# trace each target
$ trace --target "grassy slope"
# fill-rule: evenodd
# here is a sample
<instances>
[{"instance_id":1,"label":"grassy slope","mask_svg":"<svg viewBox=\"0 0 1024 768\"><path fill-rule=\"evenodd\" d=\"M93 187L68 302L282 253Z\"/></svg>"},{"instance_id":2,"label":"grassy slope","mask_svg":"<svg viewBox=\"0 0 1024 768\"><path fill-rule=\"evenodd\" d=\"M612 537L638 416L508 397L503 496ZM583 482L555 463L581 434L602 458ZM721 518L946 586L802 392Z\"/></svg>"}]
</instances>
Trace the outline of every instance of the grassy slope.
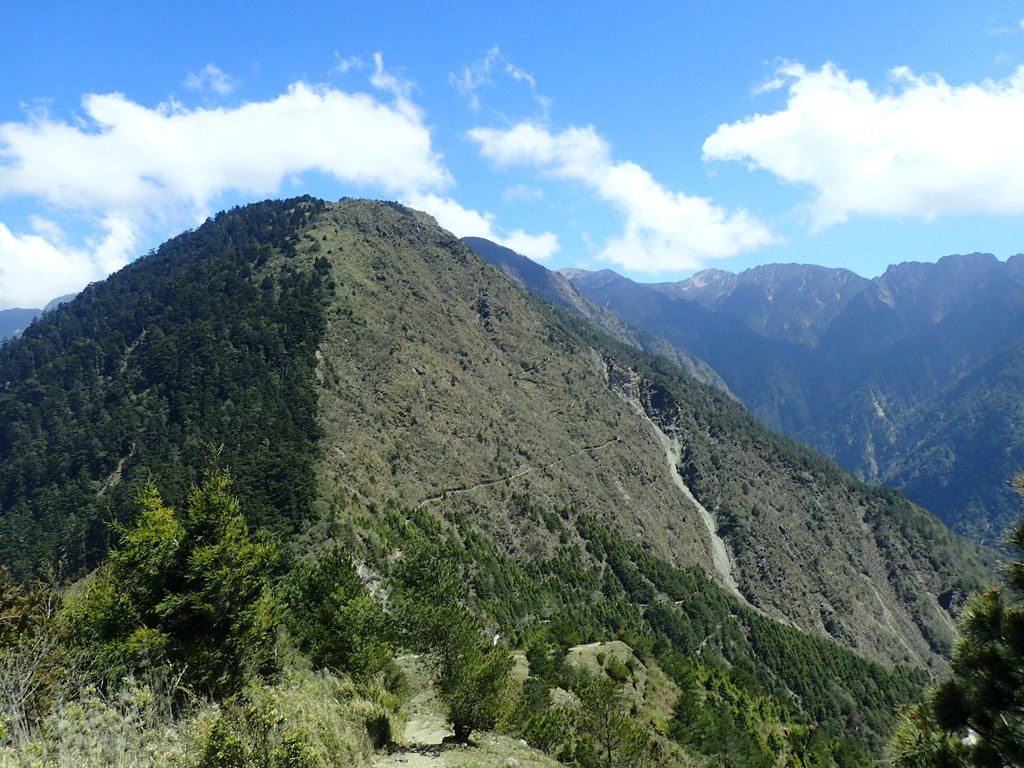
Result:
<instances>
[{"instance_id":1,"label":"grassy slope","mask_svg":"<svg viewBox=\"0 0 1024 768\"><path fill-rule=\"evenodd\" d=\"M344 506L347 489L365 501L419 507L469 518L508 554L523 560L552 556L560 542L551 532L514 513L513 494L525 494L540 507L581 509L675 566L699 565L710 573L709 535L692 505L675 488L655 424L681 445L680 470L694 494L714 514L719 533L734 552L737 579L746 598L763 610L883 660L920 663L951 643L952 625L938 604L940 594L971 588L983 576L969 552L922 511L862 487L825 460L771 434L727 398L581 326L573 328L528 298L520 289L418 213L377 204L349 200L331 209L306 235L301 248L330 260L336 291L318 371L326 444L324 505ZM659 383L646 386L646 401L629 401L609 386L609 362L601 346Z\"/></svg>"}]
</instances>

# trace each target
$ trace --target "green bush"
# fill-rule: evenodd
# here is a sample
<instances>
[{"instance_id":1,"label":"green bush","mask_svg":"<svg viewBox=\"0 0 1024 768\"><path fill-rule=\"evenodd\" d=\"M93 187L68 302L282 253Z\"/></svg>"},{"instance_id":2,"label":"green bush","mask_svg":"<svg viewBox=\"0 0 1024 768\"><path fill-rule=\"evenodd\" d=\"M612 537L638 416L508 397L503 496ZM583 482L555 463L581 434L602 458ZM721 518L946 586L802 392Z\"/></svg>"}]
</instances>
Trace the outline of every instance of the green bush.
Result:
<instances>
[{"instance_id":1,"label":"green bush","mask_svg":"<svg viewBox=\"0 0 1024 768\"><path fill-rule=\"evenodd\" d=\"M397 686L400 682L400 672L396 667L390 641L395 631L381 607L369 594L352 563L350 553L340 545L335 545L317 556L298 564L287 577L281 589L282 599L286 606L285 617L287 625L302 650L316 667L328 667L361 680L381 679L387 685Z\"/></svg>"},{"instance_id":2,"label":"green bush","mask_svg":"<svg viewBox=\"0 0 1024 768\"><path fill-rule=\"evenodd\" d=\"M632 674L628 666L613 655L604 662L604 669L608 676L614 681L621 684L631 680Z\"/></svg>"},{"instance_id":3,"label":"green bush","mask_svg":"<svg viewBox=\"0 0 1024 768\"><path fill-rule=\"evenodd\" d=\"M392 596L403 629L412 647L429 655L436 672L435 687L445 707L456 740L466 743L474 730L494 728L509 700L509 674L514 660L504 648L487 643L478 619L465 604L469 594L468 582L459 563L436 545L411 543L405 560L397 571L398 593Z\"/></svg>"},{"instance_id":4,"label":"green bush","mask_svg":"<svg viewBox=\"0 0 1024 768\"><path fill-rule=\"evenodd\" d=\"M377 727L390 733L401 731L401 719L398 712L383 705L388 699L329 673L289 670L276 685L252 685L223 705L205 723L196 721L198 763L194 768L233 768L236 764L245 768L342 768L367 762L372 746L367 727L367 717L370 712L379 721Z\"/></svg>"},{"instance_id":5,"label":"green bush","mask_svg":"<svg viewBox=\"0 0 1024 768\"><path fill-rule=\"evenodd\" d=\"M142 510L134 526L123 530L121 542L81 599L70 607L74 643L95 655L97 674L114 679L168 660L184 671L188 682L219 697L240 690L247 673L259 668L269 657L275 610L269 594L269 574L276 557L274 545L252 536L231 490L231 478L225 470L208 471L203 483L189 491L187 515L181 520L164 504L155 486L148 484L140 499Z\"/></svg>"},{"instance_id":6,"label":"green bush","mask_svg":"<svg viewBox=\"0 0 1024 768\"><path fill-rule=\"evenodd\" d=\"M275 749L272 756L270 768L318 768L318 764L306 742L306 737L301 728L295 728L285 732L281 738L281 742Z\"/></svg>"},{"instance_id":7,"label":"green bush","mask_svg":"<svg viewBox=\"0 0 1024 768\"><path fill-rule=\"evenodd\" d=\"M246 768L245 749L241 738L231 727L226 718L220 716L212 725L199 760L198 768Z\"/></svg>"}]
</instances>

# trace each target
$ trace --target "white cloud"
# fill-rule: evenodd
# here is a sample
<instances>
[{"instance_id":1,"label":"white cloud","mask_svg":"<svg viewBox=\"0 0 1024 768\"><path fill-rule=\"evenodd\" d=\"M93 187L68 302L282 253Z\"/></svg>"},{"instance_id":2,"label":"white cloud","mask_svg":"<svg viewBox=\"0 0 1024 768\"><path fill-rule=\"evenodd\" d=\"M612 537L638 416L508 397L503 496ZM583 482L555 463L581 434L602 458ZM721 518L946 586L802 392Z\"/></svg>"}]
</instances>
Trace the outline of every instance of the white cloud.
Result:
<instances>
[{"instance_id":1,"label":"white cloud","mask_svg":"<svg viewBox=\"0 0 1024 768\"><path fill-rule=\"evenodd\" d=\"M496 226L493 214L465 208L451 198L439 196L435 194L423 194L410 197L406 202L412 207L425 211L435 217L440 225L460 237L482 237L509 248L534 260L541 261L548 258L559 250L558 237L549 231L538 235L531 235L520 229L508 231Z\"/></svg>"},{"instance_id":2,"label":"white cloud","mask_svg":"<svg viewBox=\"0 0 1024 768\"><path fill-rule=\"evenodd\" d=\"M88 283L105 278L111 272L125 265L137 243L137 234L131 222L124 218L111 215L101 223L102 234L81 248L72 247L65 242L63 234L54 223L43 220L33 220L36 234L16 234L0 221L0 306L42 307L55 297L78 291Z\"/></svg>"},{"instance_id":3,"label":"white cloud","mask_svg":"<svg viewBox=\"0 0 1024 768\"><path fill-rule=\"evenodd\" d=\"M544 261L559 251L560 247L556 233L546 232L539 235L529 234L518 228L511 231L507 231L495 238L490 238L499 244L509 248L517 253L528 257L536 261Z\"/></svg>"},{"instance_id":4,"label":"white cloud","mask_svg":"<svg viewBox=\"0 0 1024 768\"><path fill-rule=\"evenodd\" d=\"M475 112L481 108L481 101L477 92L481 87L494 85L493 74L496 72L509 77L516 82L526 83L532 93L536 87L535 78L529 73L517 66L502 53L498 46L493 46L482 59L469 65L464 66L461 73L449 73L449 82L460 94L468 99L470 110ZM535 96L545 111L549 106L549 100L541 96Z\"/></svg>"},{"instance_id":5,"label":"white cloud","mask_svg":"<svg viewBox=\"0 0 1024 768\"><path fill-rule=\"evenodd\" d=\"M1019 137L1024 116L1024 66L1005 80L953 86L937 75L919 76L903 67L890 71L891 88L879 93L830 64L811 72L799 64L789 63L780 68L776 76L763 90L786 89L786 108L769 115L758 114L738 122L720 126L703 144L704 159L745 161L753 169L766 169L785 181L810 185L817 194L809 208L813 227L819 229L841 221L854 214L932 218L948 213L1024 213L1024 146Z\"/></svg>"},{"instance_id":6,"label":"white cloud","mask_svg":"<svg viewBox=\"0 0 1024 768\"><path fill-rule=\"evenodd\" d=\"M84 97L85 125L75 125L39 117L28 122L0 124L0 195L36 196L63 208L135 210L182 201L203 210L211 200L229 190L255 194L273 193L287 177L313 169L352 184L380 187L391 193L448 185L451 179L431 145L431 136L416 107L403 99L387 105L366 94L353 94L300 82L289 87L288 92L270 101L248 103L232 109L187 109L175 103L146 108L117 93Z\"/></svg>"},{"instance_id":7,"label":"white cloud","mask_svg":"<svg viewBox=\"0 0 1024 768\"><path fill-rule=\"evenodd\" d=\"M227 107L188 107L176 101L147 107L119 93L85 95L80 116L66 122L41 109L29 114L24 121L0 123L0 199L19 198L43 205L72 231L91 230L93 234L70 242L57 225L40 218L30 218L31 229L21 231L0 211L0 305L37 303L78 289L126 264L140 243L156 241L201 221L225 198L273 196L311 171L337 180L346 194L354 187L375 195L421 202L458 235L477 235L494 239L538 259L557 251L557 239L551 232L538 235L497 227L492 215L465 209L442 193L453 184L420 108L413 100L414 84L385 69L382 56L376 53L366 75L374 91L359 94L299 81L275 98ZM196 80L208 88L217 81L210 66ZM349 60L338 67L363 67L362 61Z\"/></svg>"},{"instance_id":8,"label":"white cloud","mask_svg":"<svg viewBox=\"0 0 1024 768\"><path fill-rule=\"evenodd\" d=\"M33 233L16 233L6 221L0 241L0 306L38 296L49 298L80 287L123 265L143 232L162 236L204 219L223 195L270 196L307 171L319 172L344 184L395 197L445 189L453 180L432 144L430 131L418 106L410 98L412 85L385 70L379 54L369 82L389 98L297 82L276 98L227 108L188 108L174 101L148 108L118 93L85 95L82 116L71 123L52 118L44 110L31 113L24 122L0 123L0 198L35 198L95 229L96 237L71 246L42 222Z\"/></svg>"},{"instance_id":9,"label":"white cloud","mask_svg":"<svg viewBox=\"0 0 1024 768\"><path fill-rule=\"evenodd\" d=\"M422 113L412 101L413 82L402 78L385 69L382 54L378 52L373 55L374 71L370 77L371 84L380 90L393 94L396 99L396 106L400 112L418 120L422 117Z\"/></svg>"},{"instance_id":10,"label":"white cloud","mask_svg":"<svg viewBox=\"0 0 1024 768\"><path fill-rule=\"evenodd\" d=\"M236 79L230 76L214 64L209 63L197 73L190 73L184 84L189 90L204 90L208 88L217 94L223 96L227 95L234 91L238 84Z\"/></svg>"},{"instance_id":11,"label":"white cloud","mask_svg":"<svg viewBox=\"0 0 1024 768\"><path fill-rule=\"evenodd\" d=\"M331 69L331 73L342 74L346 74L350 71L363 69L366 65L360 56L352 56L347 58L343 58L336 52L334 53L337 63L335 67Z\"/></svg>"},{"instance_id":12,"label":"white cloud","mask_svg":"<svg viewBox=\"0 0 1024 768\"><path fill-rule=\"evenodd\" d=\"M534 186L523 184L518 184L504 190L502 194L502 200L505 202L511 202L522 201L533 202L543 200L545 196L543 189Z\"/></svg>"},{"instance_id":13,"label":"white cloud","mask_svg":"<svg viewBox=\"0 0 1024 768\"><path fill-rule=\"evenodd\" d=\"M770 243L775 239L769 228L743 211L728 211L706 199L667 189L654 180L648 171L633 162L612 160L609 144L591 127L571 127L556 135L536 123L521 123L509 129L475 128L469 134L485 157L502 166L531 165L552 176L582 183L625 215L624 232L606 242L596 258L650 274L701 267L708 259L726 257Z\"/></svg>"}]
</instances>

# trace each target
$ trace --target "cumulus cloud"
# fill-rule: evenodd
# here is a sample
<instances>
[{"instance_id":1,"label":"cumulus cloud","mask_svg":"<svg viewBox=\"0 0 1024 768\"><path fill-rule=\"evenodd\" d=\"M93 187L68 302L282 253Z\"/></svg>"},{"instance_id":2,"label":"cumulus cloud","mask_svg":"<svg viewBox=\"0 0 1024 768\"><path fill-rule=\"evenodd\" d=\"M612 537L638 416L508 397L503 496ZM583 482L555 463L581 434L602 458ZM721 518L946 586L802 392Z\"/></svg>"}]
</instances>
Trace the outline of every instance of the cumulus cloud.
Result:
<instances>
[{"instance_id":1,"label":"cumulus cloud","mask_svg":"<svg viewBox=\"0 0 1024 768\"><path fill-rule=\"evenodd\" d=\"M0 194L36 196L60 207L132 210L185 201L199 210L228 190L257 194L273 193L290 175L315 170L352 184L379 187L390 193L447 185L451 178L431 146L431 136L417 108L403 99L387 105L366 94L353 94L300 82L289 87L286 93L270 101L248 103L232 109L187 109L176 102L147 108L120 94L92 94L84 97L85 124L72 124L38 116L28 122L0 124Z\"/></svg>"},{"instance_id":2,"label":"cumulus cloud","mask_svg":"<svg viewBox=\"0 0 1024 768\"><path fill-rule=\"evenodd\" d=\"M335 179L347 194L354 188L372 195L430 203L439 219L457 234L490 237L539 259L557 251L557 238L549 233L534 235L497 228L493 215L469 210L442 194L455 183L434 145L426 117L413 98L414 84L386 68L380 53L369 61L339 60L336 72L365 68L370 92L351 92L298 81L274 98L226 107L188 107L177 100L147 107L120 93L85 95L80 116L62 121L40 108L21 121L0 123L0 199L30 200L56 215L72 231L91 230L92 236L68 238L57 226L40 219L17 225L0 210L0 306L33 303L76 290L126 264L140 243L151 243L204 220L223 199L273 196L311 172ZM196 86L215 90L225 85L221 71L211 64L195 76Z\"/></svg>"},{"instance_id":3,"label":"cumulus cloud","mask_svg":"<svg viewBox=\"0 0 1024 768\"><path fill-rule=\"evenodd\" d=\"M224 96L234 91L238 84L236 79L230 76L214 64L209 63L197 73L190 73L185 82L186 89L195 90L204 90L208 89L219 95Z\"/></svg>"},{"instance_id":4,"label":"cumulus cloud","mask_svg":"<svg viewBox=\"0 0 1024 768\"><path fill-rule=\"evenodd\" d=\"M441 226L461 237L482 237L509 248L534 260L541 261L548 258L559 250L558 236L548 231L538 235L529 234L521 229L506 230L496 226L493 214L466 208L451 198L430 193L412 196L406 201L410 206L424 211L435 217Z\"/></svg>"},{"instance_id":5,"label":"cumulus cloud","mask_svg":"<svg viewBox=\"0 0 1024 768\"><path fill-rule=\"evenodd\" d=\"M591 127L571 127L557 134L536 123L520 123L509 129L475 128L469 134L484 156L501 166L530 165L551 176L580 183L592 190L598 198L612 205L626 217L623 232L605 242L597 258L634 270L652 274L702 267L708 259L727 257L771 243L776 238L768 227L743 211L729 211L705 199L666 189L655 180L647 170L633 162L613 160L608 143Z\"/></svg>"},{"instance_id":6,"label":"cumulus cloud","mask_svg":"<svg viewBox=\"0 0 1024 768\"><path fill-rule=\"evenodd\" d=\"M703 143L704 159L746 162L751 169L765 169L785 181L810 185L816 195L809 208L812 226L818 230L856 215L934 218L949 213L1024 213L1024 144L1020 140L1021 117L1024 113L1024 66L1007 79L955 86L936 75L920 76L902 66L891 71L889 87L879 92L829 63L815 72L795 63L786 63L762 90L786 90L786 107L769 115L757 114L741 121L721 126Z\"/></svg>"},{"instance_id":7,"label":"cumulus cloud","mask_svg":"<svg viewBox=\"0 0 1024 768\"><path fill-rule=\"evenodd\" d=\"M188 108L175 101L147 107L119 93L89 94L82 99L82 116L73 121L57 120L43 110L30 114L25 121L0 123L0 197L35 199L93 229L93 237L74 244L40 220L32 230L18 232L6 221L0 234L0 305L49 299L102 277L126 263L144 231L161 237L202 220L222 195L269 196L306 172L316 171L348 185L395 197L448 188L453 180L432 144L430 131L418 106L410 99L411 85L385 70L378 55L369 82L389 98L297 82L276 98L227 108ZM209 66L198 80L217 89L215 74Z\"/></svg>"},{"instance_id":8,"label":"cumulus cloud","mask_svg":"<svg viewBox=\"0 0 1024 768\"><path fill-rule=\"evenodd\" d=\"M0 221L0 306L41 307L57 296L76 292L89 283L103 278L126 264L137 243L137 233L133 224L125 218L112 215L105 218L100 225L101 234L87 242L85 248L76 248L67 243L61 230L51 222L37 219L33 221L35 232L31 234L16 234Z\"/></svg>"}]
</instances>

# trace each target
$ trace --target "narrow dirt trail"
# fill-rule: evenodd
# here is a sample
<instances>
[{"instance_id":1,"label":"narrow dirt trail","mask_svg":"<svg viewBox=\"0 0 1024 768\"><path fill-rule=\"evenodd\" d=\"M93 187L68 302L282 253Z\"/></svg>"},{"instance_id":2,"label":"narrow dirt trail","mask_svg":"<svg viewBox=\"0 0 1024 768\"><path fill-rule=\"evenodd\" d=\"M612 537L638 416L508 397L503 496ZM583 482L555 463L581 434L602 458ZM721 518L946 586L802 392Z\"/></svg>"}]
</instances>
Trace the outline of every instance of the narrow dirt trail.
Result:
<instances>
[{"instance_id":1,"label":"narrow dirt trail","mask_svg":"<svg viewBox=\"0 0 1024 768\"><path fill-rule=\"evenodd\" d=\"M473 733L470 745L445 744L444 739L452 733L442 713L443 708L434 691L428 671L420 658L410 654L397 660L407 675L411 693L407 708L409 718L399 745L387 754L382 753L374 754L371 761L372 768L562 768L560 763L527 746L525 742L506 735L488 732Z\"/></svg>"},{"instance_id":2,"label":"narrow dirt trail","mask_svg":"<svg viewBox=\"0 0 1024 768\"><path fill-rule=\"evenodd\" d=\"M429 504L443 499L449 496L471 493L479 489L504 483L509 483L528 474L539 470L543 471L582 453L600 450L610 444L618 442L619 437L612 437L599 444L586 445L579 449L539 467L528 467L510 475L503 477L483 480L471 486L462 486L445 489L442 492L425 497L417 504L416 509L420 509Z\"/></svg>"},{"instance_id":3,"label":"narrow dirt trail","mask_svg":"<svg viewBox=\"0 0 1024 768\"><path fill-rule=\"evenodd\" d=\"M389 754L375 754L372 763L373 768L394 768L401 765L407 768L439 768L450 765L445 759L443 739L452 734L441 714L441 704L436 696L427 672L419 658L413 656L399 658L399 663L408 677L412 695L407 706L409 717L399 746Z\"/></svg>"}]
</instances>

